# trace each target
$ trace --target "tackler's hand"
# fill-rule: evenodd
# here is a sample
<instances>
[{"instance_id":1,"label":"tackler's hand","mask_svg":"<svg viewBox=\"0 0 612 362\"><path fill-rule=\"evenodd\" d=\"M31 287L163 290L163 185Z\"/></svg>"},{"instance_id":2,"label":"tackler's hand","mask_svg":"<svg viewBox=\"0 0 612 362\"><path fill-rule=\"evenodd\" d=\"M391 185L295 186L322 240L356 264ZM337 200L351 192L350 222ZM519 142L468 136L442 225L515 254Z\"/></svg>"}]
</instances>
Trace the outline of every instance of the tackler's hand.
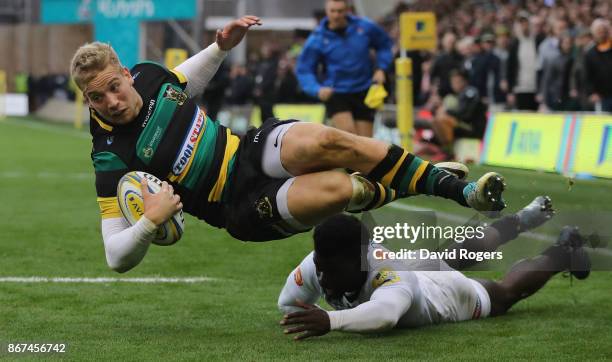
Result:
<instances>
[{"instance_id":1,"label":"tackler's hand","mask_svg":"<svg viewBox=\"0 0 612 362\"><path fill-rule=\"evenodd\" d=\"M288 314L284 316L280 323L283 326L288 326L285 330L285 334L303 333L295 336L293 340L299 340L315 336L320 336L326 334L330 331L330 320L327 311L321 309L314 305L302 303L299 303L299 306L306 310Z\"/></svg>"}]
</instances>

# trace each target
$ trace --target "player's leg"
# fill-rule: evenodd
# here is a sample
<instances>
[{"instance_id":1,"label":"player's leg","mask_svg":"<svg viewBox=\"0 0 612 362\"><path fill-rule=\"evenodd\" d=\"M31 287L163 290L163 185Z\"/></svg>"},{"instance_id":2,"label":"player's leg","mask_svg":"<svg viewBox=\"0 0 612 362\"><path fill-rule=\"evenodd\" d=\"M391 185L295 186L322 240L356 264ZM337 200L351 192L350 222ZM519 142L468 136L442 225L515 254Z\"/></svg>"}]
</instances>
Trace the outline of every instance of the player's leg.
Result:
<instances>
[{"instance_id":1,"label":"player's leg","mask_svg":"<svg viewBox=\"0 0 612 362\"><path fill-rule=\"evenodd\" d=\"M343 131L355 134L356 130L353 115L351 112L350 97L345 94L334 93L325 104L327 117L330 118L332 126Z\"/></svg>"},{"instance_id":2,"label":"player's leg","mask_svg":"<svg viewBox=\"0 0 612 362\"><path fill-rule=\"evenodd\" d=\"M393 200L395 196L394 192L383 187L377 183L373 183L358 175L349 175L341 171L322 171L298 176L287 181L277 194L277 204L281 215L286 219L297 221L300 226L309 227L317 224L331 216L344 211L358 212L379 207Z\"/></svg>"},{"instance_id":3,"label":"player's leg","mask_svg":"<svg viewBox=\"0 0 612 362\"><path fill-rule=\"evenodd\" d=\"M311 123L295 123L284 133L280 155L280 162L289 174L296 176L314 172L340 168L348 168L359 172L393 190L401 197L417 194L427 194L452 199L464 206L469 206L479 210L500 210L506 206L501 198L505 185L501 176L495 173L488 173L475 182L469 183L458 179L397 146L370 138L358 136L329 127Z\"/></svg>"},{"instance_id":4,"label":"player's leg","mask_svg":"<svg viewBox=\"0 0 612 362\"><path fill-rule=\"evenodd\" d=\"M367 137L372 137L373 135L373 122L366 120L356 120L355 122L356 134L360 136Z\"/></svg>"},{"instance_id":5,"label":"player's leg","mask_svg":"<svg viewBox=\"0 0 612 362\"><path fill-rule=\"evenodd\" d=\"M476 237L466 240L462 243L453 243L449 250L456 249L465 249L471 252L494 251L502 245L516 238L521 233L536 228L551 219L554 214L554 210L552 206L552 200L547 196L537 196L533 201L515 214L506 216L500 219L495 221L489 226L484 229L482 238ZM478 263L475 259L461 259L460 258L444 260L448 265L457 270L464 270Z\"/></svg>"},{"instance_id":6,"label":"player's leg","mask_svg":"<svg viewBox=\"0 0 612 362\"><path fill-rule=\"evenodd\" d=\"M357 133L357 130L355 122L353 119L352 114L348 111L339 112L334 114L331 118L332 125L336 128L353 134Z\"/></svg>"},{"instance_id":7,"label":"player's leg","mask_svg":"<svg viewBox=\"0 0 612 362\"><path fill-rule=\"evenodd\" d=\"M288 179L279 190L276 197L279 213L285 221L289 221L297 229L302 230L315 225L333 215L344 211L359 212L378 208L396 199L398 193L379 183L367 179L361 175L357 174L348 175L342 171L335 170L311 173ZM467 168L461 164L449 162L440 166L456 175L467 174Z\"/></svg>"},{"instance_id":8,"label":"player's leg","mask_svg":"<svg viewBox=\"0 0 612 362\"><path fill-rule=\"evenodd\" d=\"M312 226L329 217L345 210L353 194L353 187L349 175L340 171L324 171L298 176L294 178L290 186L286 191L286 208L291 216L293 218L303 225L308 226ZM279 208L284 207L280 203Z\"/></svg>"},{"instance_id":9,"label":"player's leg","mask_svg":"<svg viewBox=\"0 0 612 362\"><path fill-rule=\"evenodd\" d=\"M535 258L522 260L515 264L500 282L488 280L478 280L485 288L490 296L492 307L491 312L492 316L504 314L517 302L532 295L540 289L557 273L568 270L574 276L579 279L585 279L590 274L590 259L583 248L584 242L575 227L565 227L562 231L557 242Z\"/></svg>"},{"instance_id":10,"label":"player's leg","mask_svg":"<svg viewBox=\"0 0 612 362\"><path fill-rule=\"evenodd\" d=\"M364 102L368 92L364 91L351 95L350 101L352 113L355 120L356 134L360 136L367 137L373 137L373 126L376 113L374 109L368 107Z\"/></svg>"}]
</instances>

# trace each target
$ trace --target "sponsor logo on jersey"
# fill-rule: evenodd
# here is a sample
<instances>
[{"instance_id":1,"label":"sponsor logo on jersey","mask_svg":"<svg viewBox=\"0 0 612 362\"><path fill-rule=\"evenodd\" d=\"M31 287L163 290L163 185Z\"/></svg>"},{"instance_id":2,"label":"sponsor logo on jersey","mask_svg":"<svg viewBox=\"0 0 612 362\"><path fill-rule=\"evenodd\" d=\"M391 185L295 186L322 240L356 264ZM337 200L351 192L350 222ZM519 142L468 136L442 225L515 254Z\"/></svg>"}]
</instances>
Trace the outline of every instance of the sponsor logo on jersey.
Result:
<instances>
[{"instance_id":1,"label":"sponsor logo on jersey","mask_svg":"<svg viewBox=\"0 0 612 362\"><path fill-rule=\"evenodd\" d=\"M258 131L254 137L253 141L254 143L258 143L260 134L261 134L262 130L261 130L259 131Z\"/></svg>"},{"instance_id":2,"label":"sponsor logo on jersey","mask_svg":"<svg viewBox=\"0 0 612 362\"><path fill-rule=\"evenodd\" d=\"M162 137L164 129L158 126L157 126L153 136L150 141L143 150L143 156L146 158L152 158L153 154L154 154L154 150L153 146L157 143L160 138Z\"/></svg>"},{"instance_id":3,"label":"sponsor logo on jersey","mask_svg":"<svg viewBox=\"0 0 612 362\"><path fill-rule=\"evenodd\" d=\"M379 286L391 284L398 282L400 279L396 272L393 271L385 268L379 270L372 282L373 287L376 288L381 287Z\"/></svg>"},{"instance_id":4,"label":"sponsor logo on jersey","mask_svg":"<svg viewBox=\"0 0 612 362\"><path fill-rule=\"evenodd\" d=\"M184 104L188 97L187 96L185 92L179 91L174 88L170 86L168 86L165 91L164 98L168 99L175 102L180 106Z\"/></svg>"},{"instance_id":5,"label":"sponsor logo on jersey","mask_svg":"<svg viewBox=\"0 0 612 362\"><path fill-rule=\"evenodd\" d=\"M189 131L186 137L175 161L172 170L173 175L178 176L182 174L185 170L190 161L194 156L198 141L202 133L205 121L205 115L201 110L197 109Z\"/></svg>"},{"instance_id":6,"label":"sponsor logo on jersey","mask_svg":"<svg viewBox=\"0 0 612 362\"><path fill-rule=\"evenodd\" d=\"M295 283L299 286L303 286L303 279L301 271L301 268L298 266L294 274L294 279Z\"/></svg>"},{"instance_id":7,"label":"sponsor logo on jersey","mask_svg":"<svg viewBox=\"0 0 612 362\"><path fill-rule=\"evenodd\" d=\"M149 120L155 105L156 101L155 99L151 99L149 103L146 116L142 124L142 128L145 128Z\"/></svg>"}]
</instances>

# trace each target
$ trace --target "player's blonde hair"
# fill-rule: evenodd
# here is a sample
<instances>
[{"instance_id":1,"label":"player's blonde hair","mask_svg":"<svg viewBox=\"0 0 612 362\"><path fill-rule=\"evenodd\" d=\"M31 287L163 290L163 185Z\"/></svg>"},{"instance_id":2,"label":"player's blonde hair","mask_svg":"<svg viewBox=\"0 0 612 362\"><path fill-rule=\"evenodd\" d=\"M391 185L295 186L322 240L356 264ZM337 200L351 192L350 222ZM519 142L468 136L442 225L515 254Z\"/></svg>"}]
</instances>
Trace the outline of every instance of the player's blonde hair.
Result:
<instances>
[{"instance_id":1,"label":"player's blonde hair","mask_svg":"<svg viewBox=\"0 0 612 362\"><path fill-rule=\"evenodd\" d=\"M90 81L95 78L98 73L106 68L109 64L121 69L121 64L115 50L109 44L100 42L94 42L85 44L78 49L72 59L70 67L70 73L76 84L83 92Z\"/></svg>"}]
</instances>

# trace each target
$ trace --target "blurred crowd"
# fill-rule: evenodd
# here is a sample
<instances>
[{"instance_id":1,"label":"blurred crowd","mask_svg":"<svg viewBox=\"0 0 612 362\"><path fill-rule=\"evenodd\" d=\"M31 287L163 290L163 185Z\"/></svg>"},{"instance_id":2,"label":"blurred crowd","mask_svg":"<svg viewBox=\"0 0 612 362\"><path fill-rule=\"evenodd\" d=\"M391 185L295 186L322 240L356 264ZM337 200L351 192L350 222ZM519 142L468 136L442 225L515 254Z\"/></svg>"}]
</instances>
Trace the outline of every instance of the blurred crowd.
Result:
<instances>
[{"instance_id":1,"label":"blurred crowd","mask_svg":"<svg viewBox=\"0 0 612 362\"><path fill-rule=\"evenodd\" d=\"M611 0L413 0L410 4L399 2L392 12L376 20L387 32L395 42L394 52L398 57L399 15L405 11L432 11L437 14L438 50L434 52L420 51L407 52L413 63L414 104L434 114L450 95L458 96L451 86L451 74L455 69L466 73L469 86L477 90L479 97L488 110L571 111L597 111L612 112L612 44L610 37L610 20L612 4ZM249 55L246 64L232 64L229 60L224 63L204 94L203 101L213 119L222 106L252 104L260 107L263 120L272 115L273 105L279 103L318 103L317 99L308 97L301 89L295 73L296 63L309 32L296 29L289 46L281 46L277 39L266 40ZM56 75L45 78L30 80L30 93L35 93L39 99L34 104L40 104L59 89L66 89L67 81L58 82ZM386 102L394 103L394 76L391 68L385 85L390 95ZM314 16L320 21L324 12L317 12Z\"/></svg>"},{"instance_id":2,"label":"blurred crowd","mask_svg":"<svg viewBox=\"0 0 612 362\"><path fill-rule=\"evenodd\" d=\"M284 48L274 41L267 41L262 44L257 51L249 54L247 64L233 64L227 59L222 65L203 94L202 101L206 105L209 115L213 120L223 105L242 105L251 103L261 107L262 120L273 116L273 105L279 103L289 103L294 104L314 102L314 100L305 95L298 83L295 71L296 61L306 37L302 31L296 31L292 45Z\"/></svg>"},{"instance_id":3,"label":"blurred crowd","mask_svg":"<svg viewBox=\"0 0 612 362\"><path fill-rule=\"evenodd\" d=\"M609 17L612 3L606 0L474 1L435 1L417 1L410 6L399 4L394 13L381 20L387 30L396 40L399 36L398 14L405 10L420 11L435 11L438 19L439 49L436 53L422 52L412 52L411 56L415 62L417 104L434 108L451 91L449 76L452 69L462 69L468 72L470 85L476 88L485 103L498 109L570 111L612 111L612 74L607 70L612 64Z\"/></svg>"},{"instance_id":4,"label":"blurred crowd","mask_svg":"<svg viewBox=\"0 0 612 362\"><path fill-rule=\"evenodd\" d=\"M400 2L392 12L376 21L383 26L396 43L399 38L398 15L404 11L434 11L437 16L439 46L436 52L412 51L408 53L413 62L415 104L434 112L453 91L449 75L454 69L467 72L469 85L477 90L480 97L490 110L510 109L536 111L612 111L612 65L612 58L609 20L612 3L606 0L539 0L523 1L501 0L492 1L416 0L409 5ZM318 101L306 96L300 88L295 75L296 60L306 36L297 30L292 46L283 48L272 40L264 43L256 53L250 54L246 65L224 65L204 97L214 116L222 100L226 104L242 104L251 102L262 107L262 117L270 116L273 103L301 103ZM393 75L389 74L386 86L392 95L394 90ZM393 97L389 97L388 102L394 102ZM399 54L397 45L394 53Z\"/></svg>"}]
</instances>

